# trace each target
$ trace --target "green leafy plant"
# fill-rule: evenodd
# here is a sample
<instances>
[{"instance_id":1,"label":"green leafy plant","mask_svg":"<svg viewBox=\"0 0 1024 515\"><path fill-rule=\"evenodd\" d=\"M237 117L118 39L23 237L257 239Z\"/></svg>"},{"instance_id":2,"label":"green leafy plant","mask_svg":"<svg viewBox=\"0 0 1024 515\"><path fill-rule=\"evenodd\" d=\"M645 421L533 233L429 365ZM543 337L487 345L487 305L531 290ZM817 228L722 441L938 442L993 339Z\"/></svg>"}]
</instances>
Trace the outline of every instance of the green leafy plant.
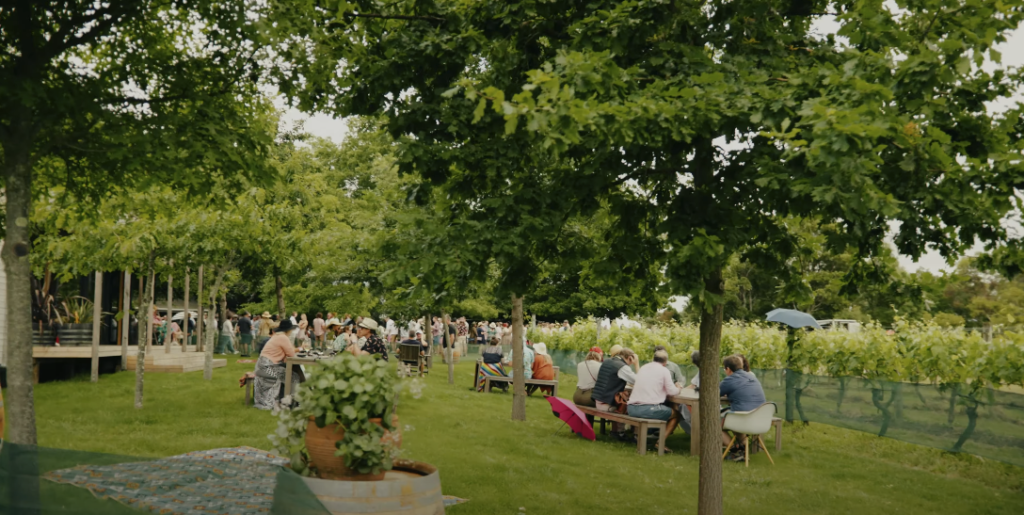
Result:
<instances>
[{"instance_id":1,"label":"green leafy plant","mask_svg":"<svg viewBox=\"0 0 1024 515\"><path fill-rule=\"evenodd\" d=\"M65 323L76 323L85 324L92 323L93 319L93 302L85 297L75 296L63 301L62 304L67 315Z\"/></svg>"},{"instance_id":2,"label":"green leafy plant","mask_svg":"<svg viewBox=\"0 0 1024 515\"><path fill-rule=\"evenodd\" d=\"M392 426L390 414L395 410L398 387L398 375L388 363L369 356L355 356L343 353L314 367L307 380L293 398L285 397L277 411L279 422L277 431L269 437L277 453L290 457L293 469L304 475L312 475L304 438L309 417L313 417L318 427L323 427L336 423L344 430L344 438L337 443L336 455L345 457L345 466L361 474L376 474L392 468L393 461L399 452L397 441L397 428ZM371 419L380 419L379 425ZM386 439L388 432L393 436Z\"/></svg>"}]
</instances>

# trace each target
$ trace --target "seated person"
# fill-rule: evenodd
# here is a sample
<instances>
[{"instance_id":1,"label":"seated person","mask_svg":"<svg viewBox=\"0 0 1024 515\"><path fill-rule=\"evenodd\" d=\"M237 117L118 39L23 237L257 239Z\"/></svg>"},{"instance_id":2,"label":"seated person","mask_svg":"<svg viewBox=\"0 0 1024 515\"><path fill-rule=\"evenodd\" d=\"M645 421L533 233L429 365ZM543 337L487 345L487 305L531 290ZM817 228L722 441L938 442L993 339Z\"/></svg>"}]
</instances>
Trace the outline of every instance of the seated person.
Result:
<instances>
[{"instance_id":1,"label":"seated person","mask_svg":"<svg viewBox=\"0 0 1024 515\"><path fill-rule=\"evenodd\" d=\"M333 336L327 346L337 352L342 352L349 344L348 337L345 333L345 328L337 318L329 318L325 324L325 331Z\"/></svg>"},{"instance_id":2,"label":"seated person","mask_svg":"<svg viewBox=\"0 0 1024 515\"><path fill-rule=\"evenodd\" d=\"M538 343L533 346L533 350L535 355L532 367L532 379L543 380L554 380L553 360L546 350L546 344L542 343ZM538 389L542 390L548 395L553 394L553 386L527 385L527 395L532 395L532 393Z\"/></svg>"},{"instance_id":3,"label":"seated person","mask_svg":"<svg viewBox=\"0 0 1024 515\"><path fill-rule=\"evenodd\" d=\"M361 317L361 319L357 324L357 332L358 342L349 346L348 351L355 355L370 355L388 362L387 347L383 340L378 333L378 325L376 321L368 317Z\"/></svg>"},{"instance_id":4,"label":"seated person","mask_svg":"<svg viewBox=\"0 0 1024 515\"><path fill-rule=\"evenodd\" d=\"M721 395L729 400L731 405L727 410L723 410L722 418L730 411L735 412L747 412L757 409L766 402L762 386L753 374L743 369L743 358L734 355L726 357L723 361L726 377L720 384L719 390ZM734 461L740 461L744 459L743 444L746 439L746 435L737 435L736 446L729 450L733 453L728 458ZM729 445L732 437L728 432L723 430L722 433L723 445Z\"/></svg>"},{"instance_id":5,"label":"seated person","mask_svg":"<svg viewBox=\"0 0 1024 515\"><path fill-rule=\"evenodd\" d=\"M502 349L499 338L491 338L491 339L488 345L482 348L482 360L484 363L495 364L500 364L502 361Z\"/></svg>"},{"instance_id":6,"label":"seated person","mask_svg":"<svg viewBox=\"0 0 1024 515\"><path fill-rule=\"evenodd\" d=\"M698 368L698 372L694 374L687 388L699 390L699 377L700 355L699 350L695 350L691 356L692 363ZM682 427L685 432L690 433L692 432L691 412L689 406L680 406L680 412L682 416L682 420L679 425Z\"/></svg>"},{"instance_id":7,"label":"seated person","mask_svg":"<svg viewBox=\"0 0 1024 515\"><path fill-rule=\"evenodd\" d=\"M297 331L297 327L293 326L289 320L283 320L262 349L254 369L254 404L256 408L264 410L271 410L283 396L286 358L295 356L296 352L291 339ZM293 383L299 383L301 374L293 374Z\"/></svg>"},{"instance_id":8,"label":"seated person","mask_svg":"<svg viewBox=\"0 0 1024 515\"><path fill-rule=\"evenodd\" d=\"M592 396L593 389L596 384L597 377L603 361L603 351L598 347L592 347L587 355L585 360L577 365L577 375L578 379L577 388L573 396L574 403L578 405L593 407L595 406Z\"/></svg>"},{"instance_id":9,"label":"seated person","mask_svg":"<svg viewBox=\"0 0 1024 515\"><path fill-rule=\"evenodd\" d=\"M671 374L672 376L672 382L675 384L685 384L686 380L685 376L678 365L670 360L665 365ZM659 345L654 348L654 352L663 351L668 352L666 347L662 345Z\"/></svg>"},{"instance_id":10,"label":"seated person","mask_svg":"<svg viewBox=\"0 0 1024 515\"><path fill-rule=\"evenodd\" d=\"M423 338L423 332L417 332L414 334L410 333L406 333L406 339L402 340L400 344L402 346L414 346L418 348L420 356L426 356L429 349L429 345ZM418 369L422 373L424 369L424 364L422 359Z\"/></svg>"},{"instance_id":11,"label":"seated person","mask_svg":"<svg viewBox=\"0 0 1024 515\"><path fill-rule=\"evenodd\" d=\"M527 342L520 341L519 344L523 350L523 359L524 377L528 379L532 378L533 368L533 364L535 357L534 352ZM513 367L514 355L513 350L510 350L504 361L502 363L508 371L507 375L512 378L513 372L509 368Z\"/></svg>"},{"instance_id":12,"label":"seated person","mask_svg":"<svg viewBox=\"0 0 1024 515\"><path fill-rule=\"evenodd\" d=\"M603 411L618 412L619 405L627 386L635 383L636 377L634 369L638 361L635 353L627 348L620 348L611 358L604 361L601 365L592 395L596 409ZM631 440L625 434L623 425L619 423L613 423L613 432L616 438L623 441Z\"/></svg>"},{"instance_id":13,"label":"seated person","mask_svg":"<svg viewBox=\"0 0 1024 515\"><path fill-rule=\"evenodd\" d=\"M667 434L671 434L679 423L679 413L665 404L668 397L678 395L681 391L681 385L673 382L671 373L666 366L669 357L665 350L657 350L654 354L654 361L643 366L636 375L636 381L628 402L627 413L633 417L668 421L667 428Z\"/></svg>"}]
</instances>

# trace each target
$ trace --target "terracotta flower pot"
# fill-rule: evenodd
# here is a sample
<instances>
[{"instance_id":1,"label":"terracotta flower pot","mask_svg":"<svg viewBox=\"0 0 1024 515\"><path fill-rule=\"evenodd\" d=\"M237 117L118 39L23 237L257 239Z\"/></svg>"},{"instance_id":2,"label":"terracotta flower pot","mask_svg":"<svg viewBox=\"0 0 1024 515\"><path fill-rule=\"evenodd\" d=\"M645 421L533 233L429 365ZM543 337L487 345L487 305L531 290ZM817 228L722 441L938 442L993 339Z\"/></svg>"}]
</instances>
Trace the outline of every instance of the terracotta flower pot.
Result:
<instances>
[{"instance_id":1,"label":"terracotta flower pot","mask_svg":"<svg viewBox=\"0 0 1024 515\"><path fill-rule=\"evenodd\" d=\"M344 438L345 430L336 423L320 428L316 425L314 417L309 417L305 439L307 450L310 456L311 465L317 470L317 475L322 479L329 479L355 481L378 481L384 479L384 472L377 474L360 474L346 467L344 463L344 456L334 456L337 449L336 443ZM401 443L401 435L398 431L394 437L390 431L385 430L382 441L393 439L400 449ZM392 416L392 426L398 428L398 418L396 414ZM378 425L382 425L382 418L371 418L370 421Z\"/></svg>"}]
</instances>

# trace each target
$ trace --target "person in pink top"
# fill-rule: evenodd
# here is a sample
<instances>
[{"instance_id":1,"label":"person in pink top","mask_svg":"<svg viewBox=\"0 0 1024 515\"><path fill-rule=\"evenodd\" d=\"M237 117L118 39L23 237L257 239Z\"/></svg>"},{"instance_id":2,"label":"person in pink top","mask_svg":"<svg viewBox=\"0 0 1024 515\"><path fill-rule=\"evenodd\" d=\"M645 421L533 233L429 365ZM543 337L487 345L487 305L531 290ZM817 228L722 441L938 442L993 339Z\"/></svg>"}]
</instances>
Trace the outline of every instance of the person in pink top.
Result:
<instances>
[{"instance_id":1,"label":"person in pink top","mask_svg":"<svg viewBox=\"0 0 1024 515\"><path fill-rule=\"evenodd\" d=\"M325 346L325 322L322 313L318 312L312 324L313 327L314 343L315 348L324 350Z\"/></svg>"},{"instance_id":2,"label":"person in pink top","mask_svg":"<svg viewBox=\"0 0 1024 515\"><path fill-rule=\"evenodd\" d=\"M635 417L668 421L666 430L668 434L672 433L678 424L680 416L679 412L665 404L668 397L678 395L681 391L681 385L673 383L671 373L666 366L668 362L668 355L666 351L660 350L654 353L654 361L641 367L637 374L633 389L630 395L627 410L628 415Z\"/></svg>"}]
</instances>

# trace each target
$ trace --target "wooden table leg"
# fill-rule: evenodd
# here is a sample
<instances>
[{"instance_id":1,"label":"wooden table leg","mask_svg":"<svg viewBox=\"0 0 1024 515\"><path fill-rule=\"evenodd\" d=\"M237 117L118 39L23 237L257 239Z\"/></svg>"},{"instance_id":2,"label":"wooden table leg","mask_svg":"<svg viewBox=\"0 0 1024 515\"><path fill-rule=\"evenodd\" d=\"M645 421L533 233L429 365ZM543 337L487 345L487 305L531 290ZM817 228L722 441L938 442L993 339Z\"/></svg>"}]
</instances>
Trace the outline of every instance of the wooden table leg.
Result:
<instances>
[{"instance_id":1,"label":"wooden table leg","mask_svg":"<svg viewBox=\"0 0 1024 515\"><path fill-rule=\"evenodd\" d=\"M665 443L668 435L667 424L666 426L659 429L658 454L659 456L663 456L665 453Z\"/></svg>"},{"instance_id":2,"label":"wooden table leg","mask_svg":"<svg viewBox=\"0 0 1024 515\"><path fill-rule=\"evenodd\" d=\"M781 443L782 433L782 424L780 420L779 422L775 424L775 451L781 451L782 447L782 441Z\"/></svg>"},{"instance_id":3,"label":"wooden table leg","mask_svg":"<svg viewBox=\"0 0 1024 515\"><path fill-rule=\"evenodd\" d=\"M637 436L638 442L638 446L637 450L638 454L642 455L646 455L647 431L648 426L646 422L641 422L638 427L639 433Z\"/></svg>"},{"instance_id":4,"label":"wooden table leg","mask_svg":"<svg viewBox=\"0 0 1024 515\"><path fill-rule=\"evenodd\" d=\"M690 451L692 456L699 456L700 452L700 419L699 404L695 402L692 406L691 415L691 447Z\"/></svg>"},{"instance_id":5,"label":"wooden table leg","mask_svg":"<svg viewBox=\"0 0 1024 515\"><path fill-rule=\"evenodd\" d=\"M286 359L285 364L286 365L285 372L285 376L284 395L287 396L291 394L292 382L292 366Z\"/></svg>"}]
</instances>

